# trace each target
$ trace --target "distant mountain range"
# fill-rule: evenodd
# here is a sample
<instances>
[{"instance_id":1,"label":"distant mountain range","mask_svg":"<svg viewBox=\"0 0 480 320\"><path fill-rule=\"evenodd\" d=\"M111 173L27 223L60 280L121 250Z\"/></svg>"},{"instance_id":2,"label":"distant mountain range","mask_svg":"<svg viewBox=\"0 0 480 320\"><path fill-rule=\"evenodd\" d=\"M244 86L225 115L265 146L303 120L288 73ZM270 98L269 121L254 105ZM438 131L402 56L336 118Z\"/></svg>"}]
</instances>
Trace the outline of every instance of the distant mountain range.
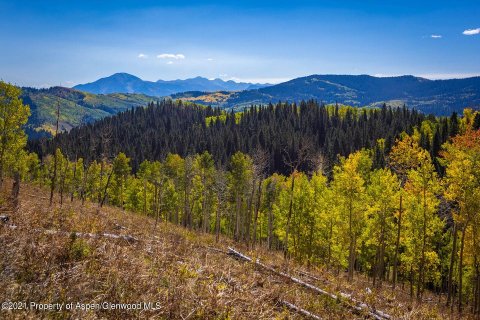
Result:
<instances>
[{"instance_id":1,"label":"distant mountain range","mask_svg":"<svg viewBox=\"0 0 480 320\"><path fill-rule=\"evenodd\" d=\"M242 110L246 105L274 103L281 101L296 101L312 99L328 104L333 103L356 106L378 106L384 103L394 106L406 105L428 114L441 115L449 115L454 111L461 113L465 107L480 109L480 77L446 80L432 80L411 76L390 77L382 78L365 75L314 75L298 78L275 85L253 89L249 88L262 85L219 80L209 80L201 77L185 80L148 82L127 74L117 74L92 83L78 86L74 89L59 87L43 89L22 88L22 97L25 103L30 104L32 115L28 121L27 131L30 137L52 134L54 128L56 107L58 103L61 109L60 130L67 130L83 123L88 123L128 109L146 105L152 101L159 100L161 96L230 109ZM172 93L178 90L183 92ZM89 92L101 92L99 94ZM121 93L110 93L117 91Z\"/></svg>"},{"instance_id":2,"label":"distant mountain range","mask_svg":"<svg viewBox=\"0 0 480 320\"><path fill-rule=\"evenodd\" d=\"M283 83L253 90L246 90L239 92L208 93L196 92L190 92L174 95L173 97L194 102L216 105L226 108L240 108L253 104L265 104L270 102L287 101L296 101L313 99L327 103L337 103L355 106L377 106L384 103L394 106L406 105L411 108L415 108L425 113L431 113L437 115L449 115L454 111L461 113L465 107L480 108L480 77L475 77L462 79L434 80L411 76L387 77L376 77L365 75L312 75L305 77L297 78Z\"/></svg>"},{"instance_id":3,"label":"distant mountain range","mask_svg":"<svg viewBox=\"0 0 480 320\"><path fill-rule=\"evenodd\" d=\"M124 93L138 93L153 96L167 96L181 92L192 91L214 92L217 91L239 91L244 90L257 89L269 86L269 84L259 84L236 82L231 80L227 81L218 78L211 80L202 77L198 77L182 80L159 80L155 82L143 80L133 75L126 73L117 73L108 77L102 78L90 83L78 85L72 88L82 91L97 94Z\"/></svg>"}]
</instances>

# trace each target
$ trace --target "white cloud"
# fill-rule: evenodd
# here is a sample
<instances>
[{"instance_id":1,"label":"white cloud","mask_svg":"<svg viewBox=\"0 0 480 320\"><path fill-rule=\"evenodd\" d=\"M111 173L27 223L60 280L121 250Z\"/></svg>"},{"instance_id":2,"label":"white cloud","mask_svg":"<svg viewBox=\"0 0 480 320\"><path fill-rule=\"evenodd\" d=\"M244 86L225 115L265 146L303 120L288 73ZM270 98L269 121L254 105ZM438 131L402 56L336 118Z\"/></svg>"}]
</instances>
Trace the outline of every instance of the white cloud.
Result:
<instances>
[{"instance_id":1,"label":"white cloud","mask_svg":"<svg viewBox=\"0 0 480 320\"><path fill-rule=\"evenodd\" d=\"M211 58L207 58L207 61L213 61L215 59Z\"/></svg>"},{"instance_id":2,"label":"white cloud","mask_svg":"<svg viewBox=\"0 0 480 320\"><path fill-rule=\"evenodd\" d=\"M149 58L148 57L148 55L141 53L139 55L138 53L138 58L143 59Z\"/></svg>"},{"instance_id":3,"label":"white cloud","mask_svg":"<svg viewBox=\"0 0 480 320\"><path fill-rule=\"evenodd\" d=\"M477 29L468 29L464 31L463 32L464 35L475 35L480 34L480 28L475 28Z\"/></svg>"},{"instance_id":4,"label":"white cloud","mask_svg":"<svg viewBox=\"0 0 480 320\"><path fill-rule=\"evenodd\" d=\"M173 61L169 61L165 64L172 65L173 63Z\"/></svg>"},{"instance_id":5,"label":"white cloud","mask_svg":"<svg viewBox=\"0 0 480 320\"><path fill-rule=\"evenodd\" d=\"M165 53L157 55L157 58L162 59L173 59L177 60L181 59L185 59L185 55L181 54L174 54Z\"/></svg>"},{"instance_id":6,"label":"white cloud","mask_svg":"<svg viewBox=\"0 0 480 320\"><path fill-rule=\"evenodd\" d=\"M441 36L443 35L433 34L432 33L431 38L435 39L439 39L443 37Z\"/></svg>"}]
</instances>

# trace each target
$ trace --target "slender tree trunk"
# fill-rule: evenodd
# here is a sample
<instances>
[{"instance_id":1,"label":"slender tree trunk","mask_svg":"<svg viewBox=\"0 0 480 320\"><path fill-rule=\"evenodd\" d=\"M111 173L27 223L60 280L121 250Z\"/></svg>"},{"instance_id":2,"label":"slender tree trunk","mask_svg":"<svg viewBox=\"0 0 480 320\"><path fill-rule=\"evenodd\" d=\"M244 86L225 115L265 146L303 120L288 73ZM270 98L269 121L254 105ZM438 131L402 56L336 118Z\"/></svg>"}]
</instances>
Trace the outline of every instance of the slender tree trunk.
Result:
<instances>
[{"instance_id":1,"label":"slender tree trunk","mask_svg":"<svg viewBox=\"0 0 480 320\"><path fill-rule=\"evenodd\" d=\"M103 196L100 203L100 207L104 207L103 206L107 197L108 189L111 179L111 178L113 174L113 167L107 178L107 181L103 192Z\"/></svg>"},{"instance_id":2,"label":"slender tree trunk","mask_svg":"<svg viewBox=\"0 0 480 320\"><path fill-rule=\"evenodd\" d=\"M184 206L183 221L183 225L184 227L188 227L188 218L189 200L188 201L189 193L189 189L187 181L187 177L185 175L185 181L184 200ZM187 173L184 174L187 175Z\"/></svg>"},{"instance_id":3,"label":"slender tree trunk","mask_svg":"<svg viewBox=\"0 0 480 320\"><path fill-rule=\"evenodd\" d=\"M20 183L20 175L18 171L15 171L14 174L14 180L12 188L12 195L14 211L17 211L18 209L19 203Z\"/></svg>"},{"instance_id":4,"label":"slender tree trunk","mask_svg":"<svg viewBox=\"0 0 480 320\"><path fill-rule=\"evenodd\" d=\"M458 269L459 269L459 276L458 283L459 287L458 292L458 312L461 313L462 311L462 300L463 280L463 256L464 252L465 236L468 224L468 222L467 222L462 229L462 234L460 248L460 253Z\"/></svg>"},{"instance_id":5,"label":"slender tree trunk","mask_svg":"<svg viewBox=\"0 0 480 320\"><path fill-rule=\"evenodd\" d=\"M372 262L373 269L372 276L373 280L372 283L375 288L376 286L376 280L378 272L379 256L379 247L377 247L376 250L373 263Z\"/></svg>"},{"instance_id":6,"label":"slender tree trunk","mask_svg":"<svg viewBox=\"0 0 480 320\"><path fill-rule=\"evenodd\" d=\"M154 209L155 207L155 225L154 229L155 231L160 217L160 205L161 205L160 201L162 192L162 188L161 186L157 186L157 183L155 183L155 194L154 198L155 204Z\"/></svg>"},{"instance_id":7,"label":"slender tree trunk","mask_svg":"<svg viewBox=\"0 0 480 320\"><path fill-rule=\"evenodd\" d=\"M247 243L248 246L250 246L251 234L251 222L253 214L253 206L255 193L255 189L256 185L254 180L252 183L252 188L251 193L248 200L248 208L247 215L245 223L245 230L244 239Z\"/></svg>"},{"instance_id":8,"label":"slender tree trunk","mask_svg":"<svg viewBox=\"0 0 480 320\"><path fill-rule=\"evenodd\" d=\"M237 241L241 240L240 239L240 216L241 206L240 195L238 191L237 190L236 203L236 207L235 224L234 239Z\"/></svg>"},{"instance_id":9,"label":"slender tree trunk","mask_svg":"<svg viewBox=\"0 0 480 320\"><path fill-rule=\"evenodd\" d=\"M349 252L348 277L348 281L352 281L353 279L354 270L355 258L355 250L356 238L353 232L353 209L351 201L349 203L349 233L350 237Z\"/></svg>"},{"instance_id":10,"label":"slender tree trunk","mask_svg":"<svg viewBox=\"0 0 480 320\"><path fill-rule=\"evenodd\" d=\"M380 234L379 245L377 249L377 253L376 257L374 274L373 283L374 287L376 284L377 286L376 279L378 279L378 286L381 287L384 274L384 262L385 240L386 208L384 208L381 218L381 227Z\"/></svg>"},{"instance_id":11,"label":"slender tree trunk","mask_svg":"<svg viewBox=\"0 0 480 320\"><path fill-rule=\"evenodd\" d=\"M125 181L124 183L125 178L123 177L121 177L120 194L120 199L121 207L122 211L125 211L124 202L124 187Z\"/></svg>"},{"instance_id":12,"label":"slender tree trunk","mask_svg":"<svg viewBox=\"0 0 480 320\"><path fill-rule=\"evenodd\" d=\"M3 186L4 178L4 168L5 156L6 142L6 138L3 136L1 140L2 140L2 147L0 150L0 190Z\"/></svg>"},{"instance_id":13,"label":"slender tree trunk","mask_svg":"<svg viewBox=\"0 0 480 320\"><path fill-rule=\"evenodd\" d=\"M85 166L84 169L84 175L82 180L81 195L82 206L84 206L86 195L86 184L88 176L88 167Z\"/></svg>"},{"instance_id":14,"label":"slender tree trunk","mask_svg":"<svg viewBox=\"0 0 480 320\"><path fill-rule=\"evenodd\" d=\"M57 144L56 139L53 139L54 143L54 164L53 173L51 179L51 184L50 195L49 206L52 206L53 202L54 193L56 180L57 178L57 154L56 150L57 148ZM60 112L60 108L58 103L57 105L56 123L55 138L58 134L59 120ZM3 175L2 178L3 180Z\"/></svg>"},{"instance_id":15,"label":"slender tree trunk","mask_svg":"<svg viewBox=\"0 0 480 320\"><path fill-rule=\"evenodd\" d=\"M57 177L57 155L55 150L54 159L53 172L51 176L51 182L50 195L49 204L51 207L53 203L54 193Z\"/></svg>"},{"instance_id":16,"label":"slender tree trunk","mask_svg":"<svg viewBox=\"0 0 480 320\"><path fill-rule=\"evenodd\" d=\"M448 275L447 290L447 300L446 305L448 306L451 302L453 286L453 272L455 261L457 241L457 225L454 221L453 230L453 238L452 249L450 258L450 262Z\"/></svg>"},{"instance_id":17,"label":"slender tree trunk","mask_svg":"<svg viewBox=\"0 0 480 320\"><path fill-rule=\"evenodd\" d=\"M98 195L98 200L99 206L102 201L102 187L104 172L104 162L102 159L100 166L99 182Z\"/></svg>"},{"instance_id":18,"label":"slender tree trunk","mask_svg":"<svg viewBox=\"0 0 480 320\"><path fill-rule=\"evenodd\" d=\"M315 222L311 221L309 230L308 249L308 256L307 263L307 267L309 270L313 259L313 239L314 223Z\"/></svg>"},{"instance_id":19,"label":"slender tree trunk","mask_svg":"<svg viewBox=\"0 0 480 320\"><path fill-rule=\"evenodd\" d=\"M143 179L143 214L146 215L147 211L147 183L146 179Z\"/></svg>"},{"instance_id":20,"label":"slender tree trunk","mask_svg":"<svg viewBox=\"0 0 480 320\"><path fill-rule=\"evenodd\" d=\"M425 261L426 241L427 215L426 211L427 207L426 200L426 188L424 188L423 191L423 214L422 237L422 248L420 264L419 269L419 273L417 289L417 301L421 301L422 298L423 288L425 270Z\"/></svg>"},{"instance_id":21,"label":"slender tree trunk","mask_svg":"<svg viewBox=\"0 0 480 320\"><path fill-rule=\"evenodd\" d=\"M268 249L270 250L272 249L273 233L273 212L271 207L268 212Z\"/></svg>"},{"instance_id":22,"label":"slender tree trunk","mask_svg":"<svg viewBox=\"0 0 480 320\"><path fill-rule=\"evenodd\" d=\"M382 283L384 279L385 275L385 245L386 247L385 241L386 240L382 239L380 250L379 272L379 286L382 287Z\"/></svg>"},{"instance_id":23,"label":"slender tree trunk","mask_svg":"<svg viewBox=\"0 0 480 320\"><path fill-rule=\"evenodd\" d=\"M477 306L478 302L477 300L479 287L478 286L478 272L479 274L477 258L476 254L474 254L474 261L475 275L472 280L473 284L472 282L473 291L472 293L471 312L473 314L475 314L477 310Z\"/></svg>"},{"instance_id":24,"label":"slender tree trunk","mask_svg":"<svg viewBox=\"0 0 480 320\"><path fill-rule=\"evenodd\" d=\"M158 196L157 190L158 188L155 182L154 185L154 192L153 196L152 211L153 216L156 217L157 209L157 194Z\"/></svg>"},{"instance_id":25,"label":"slender tree trunk","mask_svg":"<svg viewBox=\"0 0 480 320\"><path fill-rule=\"evenodd\" d=\"M328 252L327 261L327 265L330 269L331 265L332 247L333 229L333 222L334 221L330 220L329 230L328 239Z\"/></svg>"},{"instance_id":26,"label":"slender tree trunk","mask_svg":"<svg viewBox=\"0 0 480 320\"><path fill-rule=\"evenodd\" d=\"M4 179L5 161L5 155L7 144L7 122L9 117L7 115L6 106L2 106L2 114L1 118L5 121L2 121L3 127L2 126L2 131L0 139L1 144L0 153L0 190L3 186Z\"/></svg>"},{"instance_id":27,"label":"slender tree trunk","mask_svg":"<svg viewBox=\"0 0 480 320\"><path fill-rule=\"evenodd\" d=\"M207 232L209 228L208 227L209 223L208 218L208 212L206 204L208 202L206 201L207 195L207 191L206 193L207 188L206 181L206 176L204 171L202 175L203 193L202 205L203 217L202 230L205 234Z\"/></svg>"},{"instance_id":28,"label":"slender tree trunk","mask_svg":"<svg viewBox=\"0 0 480 320\"><path fill-rule=\"evenodd\" d=\"M477 261L476 272L476 284L477 290L475 296L476 300L474 313L477 314L477 318L480 311L480 271L478 266L478 262Z\"/></svg>"},{"instance_id":29,"label":"slender tree trunk","mask_svg":"<svg viewBox=\"0 0 480 320\"><path fill-rule=\"evenodd\" d=\"M257 234L257 230L258 218L260 206L261 199L261 195L262 187L261 189L262 184L262 180L260 178L259 180L257 194L257 199L255 207L254 223L253 238L253 246L254 248L256 244Z\"/></svg>"},{"instance_id":30,"label":"slender tree trunk","mask_svg":"<svg viewBox=\"0 0 480 320\"><path fill-rule=\"evenodd\" d=\"M73 202L75 189L76 174L77 168L77 157L75 157L74 167L73 174L71 190L70 195L70 201Z\"/></svg>"},{"instance_id":31,"label":"slender tree trunk","mask_svg":"<svg viewBox=\"0 0 480 320\"><path fill-rule=\"evenodd\" d=\"M474 270L475 268L474 284L473 286L474 288L472 300L472 308L471 312L474 314L477 314L479 301L479 295L478 293L480 289L480 282L479 275L480 277L479 271L480 273L477 255L477 247L478 249L476 238L477 240L477 230L476 232L477 227L475 224L473 227L473 248L476 248L473 250L474 260Z\"/></svg>"},{"instance_id":32,"label":"slender tree trunk","mask_svg":"<svg viewBox=\"0 0 480 320\"><path fill-rule=\"evenodd\" d=\"M60 191L60 205L63 205L63 199L65 183L66 175L66 170L68 170L68 160L66 163L66 167L61 174Z\"/></svg>"},{"instance_id":33,"label":"slender tree trunk","mask_svg":"<svg viewBox=\"0 0 480 320\"><path fill-rule=\"evenodd\" d=\"M400 242L401 231L402 207L402 200L403 196L401 192L400 194L399 215L398 219L397 228L397 234L395 246L395 250L393 262L392 289L396 288L398 264L398 258Z\"/></svg>"},{"instance_id":34,"label":"slender tree trunk","mask_svg":"<svg viewBox=\"0 0 480 320\"><path fill-rule=\"evenodd\" d=\"M290 225L291 220L293 212L293 198L294 194L295 176L295 172L296 174L295 170L292 174L292 180L290 194L289 210L287 220L284 249L284 260L288 259L288 248Z\"/></svg>"},{"instance_id":35,"label":"slender tree trunk","mask_svg":"<svg viewBox=\"0 0 480 320\"><path fill-rule=\"evenodd\" d=\"M414 288L413 286L414 280L413 265L411 265L410 268L410 298L413 299L414 293Z\"/></svg>"},{"instance_id":36,"label":"slender tree trunk","mask_svg":"<svg viewBox=\"0 0 480 320\"><path fill-rule=\"evenodd\" d=\"M216 199L218 199L218 204L216 212L215 226L216 242L217 243L219 242L220 226L221 209L222 203L220 197L220 196Z\"/></svg>"}]
</instances>

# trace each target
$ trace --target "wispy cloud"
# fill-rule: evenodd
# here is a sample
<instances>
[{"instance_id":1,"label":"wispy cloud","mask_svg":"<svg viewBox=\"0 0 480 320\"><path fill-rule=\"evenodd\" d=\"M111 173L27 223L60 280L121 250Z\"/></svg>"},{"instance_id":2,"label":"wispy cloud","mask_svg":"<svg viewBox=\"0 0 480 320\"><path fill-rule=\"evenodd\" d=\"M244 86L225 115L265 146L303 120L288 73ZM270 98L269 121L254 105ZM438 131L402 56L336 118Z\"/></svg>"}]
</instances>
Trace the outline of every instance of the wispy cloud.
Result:
<instances>
[{"instance_id":1,"label":"wispy cloud","mask_svg":"<svg viewBox=\"0 0 480 320\"><path fill-rule=\"evenodd\" d=\"M140 59L144 59L148 58L148 55L141 53L139 54L138 55L139 60Z\"/></svg>"},{"instance_id":2,"label":"wispy cloud","mask_svg":"<svg viewBox=\"0 0 480 320\"><path fill-rule=\"evenodd\" d=\"M433 33L430 37L434 39L438 39L442 38L442 35L434 34Z\"/></svg>"},{"instance_id":3,"label":"wispy cloud","mask_svg":"<svg viewBox=\"0 0 480 320\"><path fill-rule=\"evenodd\" d=\"M173 63L173 61L169 61L165 64L170 65L174 64Z\"/></svg>"},{"instance_id":4,"label":"wispy cloud","mask_svg":"<svg viewBox=\"0 0 480 320\"><path fill-rule=\"evenodd\" d=\"M480 28L475 28L477 29L468 29L464 31L463 32L464 35L476 35L480 34Z\"/></svg>"},{"instance_id":5,"label":"wispy cloud","mask_svg":"<svg viewBox=\"0 0 480 320\"><path fill-rule=\"evenodd\" d=\"M185 55L183 54L174 54L165 53L157 55L157 58L162 59L174 59L176 60L185 59Z\"/></svg>"},{"instance_id":6,"label":"wispy cloud","mask_svg":"<svg viewBox=\"0 0 480 320\"><path fill-rule=\"evenodd\" d=\"M213 61L215 59L211 58L207 58L207 61Z\"/></svg>"}]
</instances>

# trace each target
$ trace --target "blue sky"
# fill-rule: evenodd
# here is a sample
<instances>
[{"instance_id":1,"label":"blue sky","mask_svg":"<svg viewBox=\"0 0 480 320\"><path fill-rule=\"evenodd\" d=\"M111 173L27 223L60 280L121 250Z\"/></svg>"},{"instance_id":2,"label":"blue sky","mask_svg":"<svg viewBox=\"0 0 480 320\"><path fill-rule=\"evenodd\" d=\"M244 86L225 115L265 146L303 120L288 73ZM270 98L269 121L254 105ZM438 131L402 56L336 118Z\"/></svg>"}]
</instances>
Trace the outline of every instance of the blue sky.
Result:
<instances>
[{"instance_id":1,"label":"blue sky","mask_svg":"<svg viewBox=\"0 0 480 320\"><path fill-rule=\"evenodd\" d=\"M411 74L434 78L447 78L480 75L480 1L368 1L249 1L64 1L0 1L0 78L19 85L30 86L72 85L91 81L118 72L128 72L147 80L187 78L197 76L259 82L278 82L310 74L353 74L390 75Z\"/></svg>"}]
</instances>

